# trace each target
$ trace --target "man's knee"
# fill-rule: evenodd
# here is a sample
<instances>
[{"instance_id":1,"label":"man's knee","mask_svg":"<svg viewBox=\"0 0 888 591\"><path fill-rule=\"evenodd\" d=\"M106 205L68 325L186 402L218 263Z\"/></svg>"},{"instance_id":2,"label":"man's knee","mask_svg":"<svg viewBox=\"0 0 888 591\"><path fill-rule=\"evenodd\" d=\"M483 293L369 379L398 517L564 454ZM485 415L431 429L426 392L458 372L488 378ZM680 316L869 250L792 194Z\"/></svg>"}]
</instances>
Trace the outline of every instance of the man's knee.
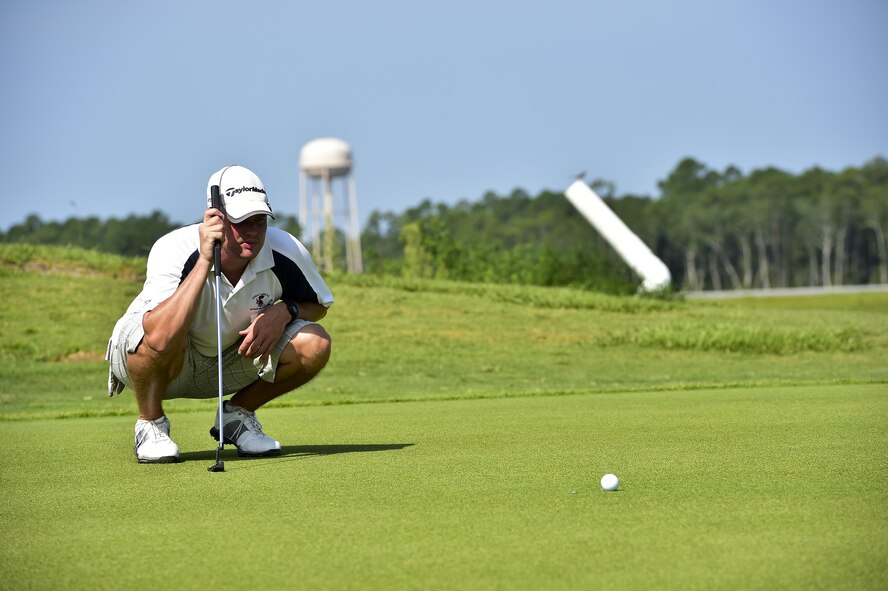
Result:
<instances>
[{"instance_id":1,"label":"man's knee","mask_svg":"<svg viewBox=\"0 0 888 591\"><path fill-rule=\"evenodd\" d=\"M320 324L312 324L305 327L297 333L283 353L280 360L283 363L299 363L307 370L317 372L324 368L329 359L331 352L331 337Z\"/></svg>"},{"instance_id":2,"label":"man's knee","mask_svg":"<svg viewBox=\"0 0 888 591\"><path fill-rule=\"evenodd\" d=\"M156 349L150 345L148 340L143 338L133 353L128 356L127 361L128 370L131 375L160 374L171 380L179 374L182 368L189 341L186 337L181 345L161 350Z\"/></svg>"}]
</instances>

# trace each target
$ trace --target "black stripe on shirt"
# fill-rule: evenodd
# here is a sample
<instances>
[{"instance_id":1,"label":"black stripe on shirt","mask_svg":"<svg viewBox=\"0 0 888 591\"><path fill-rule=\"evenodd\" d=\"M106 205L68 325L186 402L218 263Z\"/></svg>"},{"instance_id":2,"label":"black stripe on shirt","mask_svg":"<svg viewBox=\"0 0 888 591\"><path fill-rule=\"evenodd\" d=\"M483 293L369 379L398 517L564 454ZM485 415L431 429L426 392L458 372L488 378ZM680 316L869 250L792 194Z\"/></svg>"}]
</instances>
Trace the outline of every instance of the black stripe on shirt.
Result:
<instances>
[{"instance_id":1,"label":"black stripe on shirt","mask_svg":"<svg viewBox=\"0 0 888 591\"><path fill-rule=\"evenodd\" d=\"M299 266L292 260L285 255L273 250L273 254L274 266L272 270L277 277L282 287L282 292L281 299L289 302L308 301L317 302L318 298L317 294L308 281Z\"/></svg>"},{"instance_id":2,"label":"black stripe on shirt","mask_svg":"<svg viewBox=\"0 0 888 591\"><path fill-rule=\"evenodd\" d=\"M191 272L195 266L198 260L200 255L199 250L195 250L189 257L184 264L180 278L180 285Z\"/></svg>"}]
</instances>

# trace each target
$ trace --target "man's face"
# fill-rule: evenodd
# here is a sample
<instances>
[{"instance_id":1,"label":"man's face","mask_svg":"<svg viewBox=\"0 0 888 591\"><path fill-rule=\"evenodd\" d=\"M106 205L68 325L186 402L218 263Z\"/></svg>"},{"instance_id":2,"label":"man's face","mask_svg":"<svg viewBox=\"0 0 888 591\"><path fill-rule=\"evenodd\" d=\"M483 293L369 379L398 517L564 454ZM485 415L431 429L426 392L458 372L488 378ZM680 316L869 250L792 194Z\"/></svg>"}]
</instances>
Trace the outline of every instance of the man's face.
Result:
<instances>
[{"instance_id":1,"label":"man's face","mask_svg":"<svg viewBox=\"0 0 888 591\"><path fill-rule=\"evenodd\" d=\"M256 257L264 244L267 230L267 214L258 214L235 224L226 219L224 224L225 230L224 248L229 257L248 261Z\"/></svg>"}]
</instances>

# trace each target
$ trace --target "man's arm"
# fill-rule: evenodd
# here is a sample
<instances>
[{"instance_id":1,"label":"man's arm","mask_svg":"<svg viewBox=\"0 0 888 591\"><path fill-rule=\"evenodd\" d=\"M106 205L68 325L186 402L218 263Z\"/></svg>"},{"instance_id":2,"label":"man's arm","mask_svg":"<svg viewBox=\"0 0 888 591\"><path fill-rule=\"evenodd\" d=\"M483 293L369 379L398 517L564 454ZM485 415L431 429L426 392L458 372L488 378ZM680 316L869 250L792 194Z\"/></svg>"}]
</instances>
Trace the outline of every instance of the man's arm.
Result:
<instances>
[{"instance_id":1,"label":"man's arm","mask_svg":"<svg viewBox=\"0 0 888 591\"><path fill-rule=\"evenodd\" d=\"M199 226L200 244L200 255L194 267L171 296L146 313L143 319L143 326L145 333L144 342L153 351L161 353L183 347L191 324L200 294L212 267L214 240L223 240L223 225L221 211L209 208L204 215L203 223Z\"/></svg>"},{"instance_id":2,"label":"man's arm","mask_svg":"<svg viewBox=\"0 0 888 591\"><path fill-rule=\"evenodd\" d=\"M244 330L239 333L245 338L239 348L239 354L249 358L257 358L269 355L273 350L287 326L291 321L291 315L284 302L278 302L265 310ZM326 314L327 308L320 303L307 301L305 302L295 302L299 312L297 318L312 321L320 321Z\"/></svg>"},{"instance_id":3,"label":"man's arm","mask_svg":"<svg viewBox=\"0 0 888 591\"><path fill-rule=\"evenodd\" d=\"M323 305L317 302L306 301L304 302L294 302L298 308L298 318L317 322L325 317L328 309Z\"/></svg>"}]
</instances>

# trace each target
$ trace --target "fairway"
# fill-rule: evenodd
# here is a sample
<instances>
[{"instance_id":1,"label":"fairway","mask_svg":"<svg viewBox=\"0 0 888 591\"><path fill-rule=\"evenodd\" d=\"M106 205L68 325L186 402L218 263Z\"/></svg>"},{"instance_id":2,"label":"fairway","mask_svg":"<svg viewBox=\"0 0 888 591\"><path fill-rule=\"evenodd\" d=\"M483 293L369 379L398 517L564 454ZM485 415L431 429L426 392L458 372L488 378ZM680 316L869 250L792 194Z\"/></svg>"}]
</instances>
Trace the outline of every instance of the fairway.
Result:
<instances>
[{"instance_id":1,"label":"fairway","mask_svg":"<svg viewBox=\"0 0 888 591\"><path fill-rule=\"evenodd\" d=\"M428 589L653 588L698 589L874 589L883 586L888 568L888 501L886 465L888 400L885 385L741 388L691 391L603 393L509 399L431 401L267 409L260 415L267 430L283 441L283 457L243 461L228 449L225 474L207 473L215 454L207 432L212 412L169 413L185 462L174 465L142 466L132 460L132 417L0 422L5 454L0 470L4 499L2 517L7 541L0 556L4 587L89 589L149 586L160 577L173 588L295 588ZM598 479L607 471L622 477L619 491L601 492Z\"/></svg>"}]
</instances>

